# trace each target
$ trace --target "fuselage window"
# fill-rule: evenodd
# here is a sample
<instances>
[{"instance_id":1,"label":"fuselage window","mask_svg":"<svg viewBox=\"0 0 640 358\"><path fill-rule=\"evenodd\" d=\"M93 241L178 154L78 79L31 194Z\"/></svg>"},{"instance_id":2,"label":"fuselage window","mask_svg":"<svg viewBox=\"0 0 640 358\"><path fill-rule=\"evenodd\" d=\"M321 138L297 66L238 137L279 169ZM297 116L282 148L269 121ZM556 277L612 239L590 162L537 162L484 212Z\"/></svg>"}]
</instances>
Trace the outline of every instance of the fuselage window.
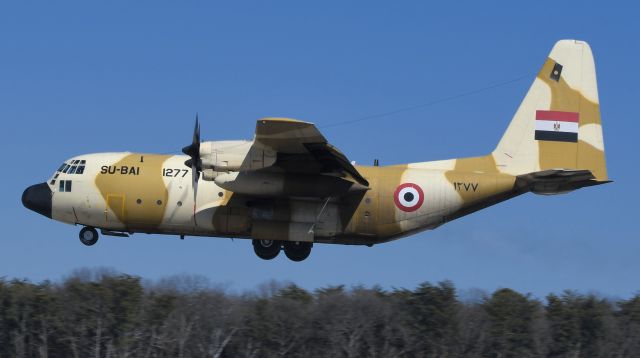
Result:
<instances>
[{"instance_id":1,"label":"fuselage window","mask_svg":"<svg viewBox=\"0 0 640 358\"><path fill-rule=\"evenodd\" d=\"M77 166L74 165L74 167L73 165L67 173L70 174L74 174L76 172Z\"/></svg>"},{"instance_id":2,"label":"fuselage window","mask_svg":"<svg viewBox=\"0 0 640 358\"><path fill-rule=\"evenodd\" d=\"M65 181L63 180L59 182L59 192L64 192L65 186Z\"/></svg>"}]
</instances>

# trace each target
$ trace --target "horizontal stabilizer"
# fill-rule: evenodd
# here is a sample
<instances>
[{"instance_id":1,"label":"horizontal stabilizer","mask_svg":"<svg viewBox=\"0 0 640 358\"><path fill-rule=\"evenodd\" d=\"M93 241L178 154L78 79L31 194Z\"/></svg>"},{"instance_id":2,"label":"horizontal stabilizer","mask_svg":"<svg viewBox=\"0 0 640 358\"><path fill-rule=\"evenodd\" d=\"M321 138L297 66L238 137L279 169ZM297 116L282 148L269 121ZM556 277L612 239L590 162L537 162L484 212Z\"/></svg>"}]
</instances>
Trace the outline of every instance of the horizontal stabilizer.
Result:
<instances>
[{"instance_id":1,"label":"horizontal stabilizer","mask_svg":"<svg viewBox=\"0 0 640 358\"><path fill-rule=\"evenodd\" d=\"M598 181L591 171L587 170L576 170L550 169L517 176L516 186L521 190L528 190L536 194L545 195L551 195L567 193L580 188L590 186L605 184L611 182L610 180Z\"/></svg>"}]
</instances>

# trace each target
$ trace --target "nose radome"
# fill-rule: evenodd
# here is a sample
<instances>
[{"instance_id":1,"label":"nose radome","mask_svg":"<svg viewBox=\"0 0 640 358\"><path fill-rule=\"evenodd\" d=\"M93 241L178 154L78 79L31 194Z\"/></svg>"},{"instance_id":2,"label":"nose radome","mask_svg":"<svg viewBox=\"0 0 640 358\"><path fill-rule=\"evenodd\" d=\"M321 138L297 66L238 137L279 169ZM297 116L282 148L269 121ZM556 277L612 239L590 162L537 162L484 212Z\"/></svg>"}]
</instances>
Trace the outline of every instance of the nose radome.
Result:
<instances>
[{"instance_id":1,"label":"nose radome","mask_svg":"<svg viewBox=\"0 0 640 358\"><path fill-rule=\"evenodd\" d=\"M42 183L30 186L23 192L22 198L22 202L25 207L49 218L52 218L52 192L47 183Z\"/></svg>"}]
</instances>

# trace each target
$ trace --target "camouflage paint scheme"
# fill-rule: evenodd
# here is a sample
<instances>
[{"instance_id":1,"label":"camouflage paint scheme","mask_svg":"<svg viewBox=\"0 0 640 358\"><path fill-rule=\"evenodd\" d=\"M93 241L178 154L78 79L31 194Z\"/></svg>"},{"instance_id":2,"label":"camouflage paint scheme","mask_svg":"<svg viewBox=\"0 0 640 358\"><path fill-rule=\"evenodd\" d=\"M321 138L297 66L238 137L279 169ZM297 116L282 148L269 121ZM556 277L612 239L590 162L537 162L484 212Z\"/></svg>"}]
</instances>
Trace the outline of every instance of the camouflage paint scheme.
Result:
<instances>
[{"instance_id":1,"label":"camouflage paint scheme","mask_svg":"<svg viewBox=\"0 0 640 358\"><path fill-rule=\"evenodd\" d=\"M59 221L116 231L299 241L344 244L377 244L436 227L457 218L529 191L541 194L556 194L608 182L594 63L588 43L572 40L561 40L554 46L499 144L493 152L485 156L387 166L350 166L343 155L329 144L311 123L279 118L267 118L258 120L254 142L210 142L206 159L215 162L199 182L195 204L190 168L184 165L189 156L131 153L103 153L78 156L69 160L86 160L86 168L83 175L58 173L56 180L73 180L73 192L59 192L57 185L50 185L53 192L52 218ZM534 139L535 113L539 110L580 113L577 143ZM248 192L225 190L220 185L232 185L239 178L257 184L244 186ZM264 189L259 185L267 182L275 186ZM560 64L557 81L552 77ZM215 145L227 148L216 152ZM256 190L268 190L257 194L252 194ZM275 189L279 194L268 194Z\"/></svg>"}]
</instances>

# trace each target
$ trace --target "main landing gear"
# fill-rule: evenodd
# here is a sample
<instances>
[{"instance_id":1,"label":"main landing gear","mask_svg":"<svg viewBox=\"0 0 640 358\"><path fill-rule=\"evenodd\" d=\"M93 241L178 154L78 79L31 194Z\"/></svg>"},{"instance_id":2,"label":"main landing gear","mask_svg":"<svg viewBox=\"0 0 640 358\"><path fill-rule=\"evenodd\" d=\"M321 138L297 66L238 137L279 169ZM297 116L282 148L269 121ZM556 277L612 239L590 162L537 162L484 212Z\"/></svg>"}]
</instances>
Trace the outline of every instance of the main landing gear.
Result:
<instances>
[{"instance_id":1,"label":"main landing gear","mask_svg":"<svg viewBox=\"0 0 640 358\"><path fill-rule=\"evenodd\" d=\"M253 242L254 251L258 257L265 260L269 260L273 259L278 256L281 248L281 242L273 240L260 240L254 239Z\"/></svg>"},{"instance_id":2,"label":"main landing gear","mask_svg":"<svg viewBox=\"0 0 640 358\"><path fill-rule=\"evenodd\" d=\"M307 258L310 254L313 244L310 242L284 241L272 240L259 240L256 239L252 240L255 254L259 257L265 260L270 260L278 256L279 252L284 249L285 254L290 260L298 262Z\"/></svg>"},{"instance_id":3,"label":"main landing gear","mask_svg":"<svg viewBox=\"0 0 640 358\"><path fill-rule=\"evenodd\" d=\"M98 233L96 229L91 227L85 227L83 228L82 228L79 234L79 238L82 243L87 246L91 246L93 245L98 241L99 237Z\"/></svg>"}]
</instances>

